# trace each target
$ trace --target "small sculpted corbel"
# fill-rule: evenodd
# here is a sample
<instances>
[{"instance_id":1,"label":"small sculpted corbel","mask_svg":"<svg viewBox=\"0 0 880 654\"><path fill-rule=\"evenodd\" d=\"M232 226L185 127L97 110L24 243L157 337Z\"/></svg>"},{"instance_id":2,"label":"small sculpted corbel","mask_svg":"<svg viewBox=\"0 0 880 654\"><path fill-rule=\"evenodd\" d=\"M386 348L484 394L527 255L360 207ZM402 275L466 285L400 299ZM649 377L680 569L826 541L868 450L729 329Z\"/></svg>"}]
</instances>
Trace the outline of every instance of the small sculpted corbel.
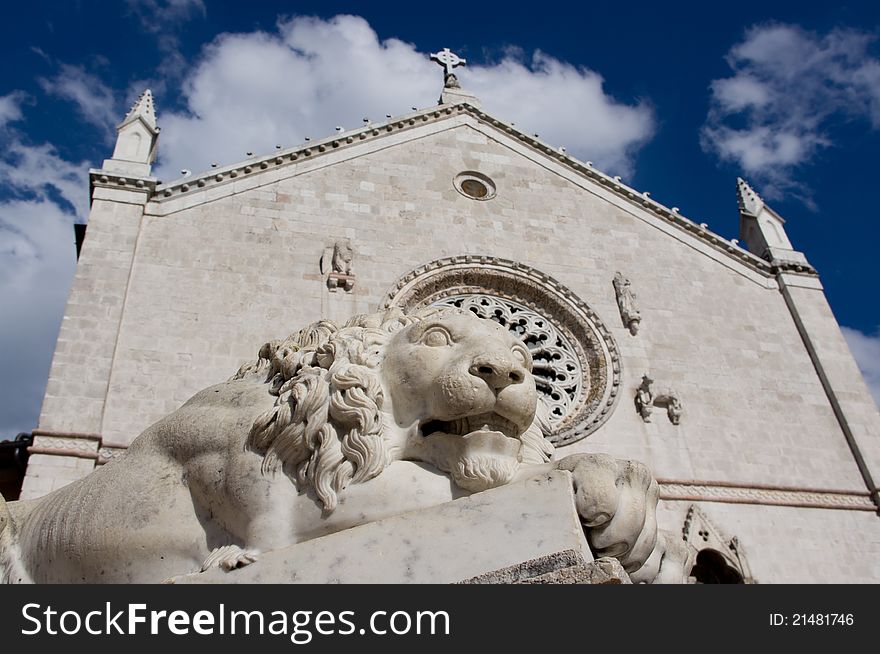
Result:
<instances>
[{"instance_id":1,"label":"small sculpted corbel","mask_svg":"<svg viewBox=\"0 0 880 654\"><path fill-rule=\"evenodd\" d=\"M651 388L653 381L646 373L642 378L642 382L636 392L635 402L637 410L645 423L651 422L651 417L653 402L653 396Z\"/></svg>"},{"instance_id":2,"label":"small sculpted corbel","mask_svg":"<svg viewBox=\"0 0 880 654\"><path fill-rule=\"evenodd\" d=\"M613 282L617 301L621 317L623 323L630 331L631 335L636 335L638 331L641 318L640 313L636 305L636 294L632 291L630 281L619 272L616 272Z\"/></svg>"},{"instance_id":3,"label":"small sculpted corbel","mask_svg":"<svg viewBox=\"0 0 880 654\"><path fill-rule=\"evenodd\" d=\"M651 416L653 407L665 408L670 422L674 425L679 425L683 410L683 406L677 394L671 389L666 388L659 390L653 389L654 380L646 373L642 378L642 384L637 388L635 399L636 408L645 423L651 422Z\"/></svg>"},{"instance_id":4,"label":"small sculpted corbel","mask_svg":"<svg viewBox=\"0 0 880 654\"><path fill-rule=\"evenodd\" d=\"M341 288L347 292L351 292L355 282L355 275L352 270L353 251L350 245L344 241L336 241L333 246L332 253L326 253L322 261L322 271L329 269L327 276L327 286L332 293ZM326 264L329 257L329 266Z\"/></svg>"},{"instance_id":5,"label":"small sculpted corbel","mask_svg":"<svg viewBox=\"0 0 880 654\"><path fill-rule=\"evenodd\" d=\"M654 405L660 407L665 407L667 411L667 415L670 421L674 425L679 425L683 410L682 403L674 392L670 389L657 394L654 398Z\"/></svg>"}]
</instances>

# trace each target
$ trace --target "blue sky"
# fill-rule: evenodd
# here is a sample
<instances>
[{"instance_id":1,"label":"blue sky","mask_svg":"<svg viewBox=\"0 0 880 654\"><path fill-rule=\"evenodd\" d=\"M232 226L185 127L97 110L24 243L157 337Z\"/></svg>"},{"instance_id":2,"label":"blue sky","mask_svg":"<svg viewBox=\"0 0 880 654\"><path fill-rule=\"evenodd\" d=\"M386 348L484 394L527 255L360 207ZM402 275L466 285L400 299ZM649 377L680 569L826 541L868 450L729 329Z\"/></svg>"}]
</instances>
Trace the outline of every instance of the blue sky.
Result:
<instances>
[{"instance_id":1,"label":"blue sky","mask_svg":"<svg viewBox=\"0 0 880 654\"><path fill-rule=\"evenodd\" d=\"M0 407L0 438L35 427L61 314L75 266L71 223L87 219L87 171L112 154L115 126L144 87L153 89L162 133L156 175L163 180L243 159L246 151L263 152L330 134L335 125L356 126L364 115L379 119L434 104L439 91L441 72L426 55L447 46L469 61L459 76L464 86L481 96L485 109L600 167L728 238L739 236L734 180L743 175L786 220L789 237L820 272L827 296L876 399L880 397L880 311L877 268L878 208L872 196L880 166L880 3L739 2L735 3L539 3L521 8L510 3L288 2L213 2L209 0L37 1L4 6L0 43L5 64L0 91L0 372L5 380Z\"/></svg>"}]
</instances>

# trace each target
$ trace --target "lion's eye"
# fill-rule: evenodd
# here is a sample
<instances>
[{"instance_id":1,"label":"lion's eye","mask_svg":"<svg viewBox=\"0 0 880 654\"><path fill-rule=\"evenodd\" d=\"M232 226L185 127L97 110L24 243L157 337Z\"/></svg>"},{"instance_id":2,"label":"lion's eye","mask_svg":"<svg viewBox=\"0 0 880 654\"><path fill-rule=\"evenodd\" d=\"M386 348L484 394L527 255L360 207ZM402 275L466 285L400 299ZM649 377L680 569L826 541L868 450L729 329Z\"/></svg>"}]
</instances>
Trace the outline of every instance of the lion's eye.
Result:
<instances>
[{"instance_id":1,"label":"lion's eye","mask_svg":"<svg viewBox=\"0 0 880 654\"><path fill-rule=\"evenodd\" d=\"M433 347L440 347L448 345L451 343L451 339L449 335L445 330L437 328L428 330L423 336L422 339L423 344Z\"/></svg>"}]
</instances>

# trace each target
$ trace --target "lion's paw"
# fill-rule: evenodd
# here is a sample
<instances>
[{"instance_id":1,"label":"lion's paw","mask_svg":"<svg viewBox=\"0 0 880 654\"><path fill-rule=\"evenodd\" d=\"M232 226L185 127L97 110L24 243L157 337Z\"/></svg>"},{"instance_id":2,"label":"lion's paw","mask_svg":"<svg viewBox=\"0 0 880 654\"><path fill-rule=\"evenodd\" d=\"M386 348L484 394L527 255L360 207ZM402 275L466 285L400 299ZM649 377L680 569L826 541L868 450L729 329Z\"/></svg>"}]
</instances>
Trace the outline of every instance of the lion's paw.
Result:
<instances>
[{"instance_id":1,"label":"lion's paw","mask_svg":"<svg viewBox=\"0 0 880 654\"><path fill-rule=\"evenodd\" d=\"M226 572L243 567L255 562L258 558L259 554L258 550L252 549L244 549L236 545L226 545L214 549L201 566L200 572L203 572L213 567L218 567Z\"/></svg>"}]
</instances>

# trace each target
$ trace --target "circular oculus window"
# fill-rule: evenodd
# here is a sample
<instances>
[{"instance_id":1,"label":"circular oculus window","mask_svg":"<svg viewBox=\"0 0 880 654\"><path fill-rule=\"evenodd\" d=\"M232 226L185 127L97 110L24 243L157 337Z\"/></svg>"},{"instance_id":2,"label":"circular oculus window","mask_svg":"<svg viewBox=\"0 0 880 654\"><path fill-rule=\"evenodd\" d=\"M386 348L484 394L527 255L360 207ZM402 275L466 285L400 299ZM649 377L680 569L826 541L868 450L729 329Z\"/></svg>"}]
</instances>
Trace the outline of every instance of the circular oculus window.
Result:
<instances>
[{"instance_id":1,"label":"circular oculus window","mask_svg":"<svg viewBox=\"0 0 880 654\"><path fill-rule=\"evenodd\" d=\"M494 182L487 176L475 171L465 171L457 175L453 181L455 188L464 196L475 200L486 201L495 197L496 193L496 187Z\"/></svg>"}]
</instances>

